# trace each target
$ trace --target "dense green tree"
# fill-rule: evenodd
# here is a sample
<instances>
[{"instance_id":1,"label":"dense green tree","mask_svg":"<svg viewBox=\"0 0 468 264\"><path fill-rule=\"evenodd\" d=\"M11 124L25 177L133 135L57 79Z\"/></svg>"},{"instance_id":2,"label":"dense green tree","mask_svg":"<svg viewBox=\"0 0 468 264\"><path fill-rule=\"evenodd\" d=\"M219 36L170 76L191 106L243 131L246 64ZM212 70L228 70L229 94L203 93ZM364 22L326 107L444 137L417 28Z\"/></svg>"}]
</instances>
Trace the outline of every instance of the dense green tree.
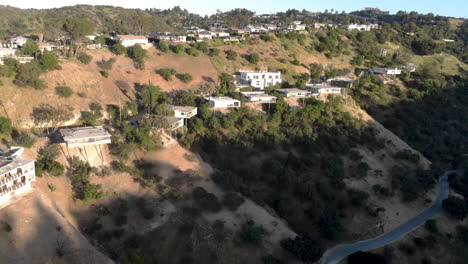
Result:
<instances>
[{"instance_id":1,"label":"dense green tree","mask_svg":"<svg viewBox=\"0 0 468 264\"><path fill-rule=\"evenodd\" d=\"M147 50L143 49L140 45L136 44L133 46L128 48L127 51L128 56L135 62L135 67L138 69L144 69L144 60L146 56L147 52Z\"/></svg>"},{"instance_id":2,"label":"dense green tree","mask_svg":"<svg viewBox=\"0 0 468 264\"><path fill-rule=\"evenodd\" d=\"M256 53L252 53L248 55L248 61L253 64L257 64L260 60L260 58L258 54Z\"/></svg>"},{"instance_id":3,"label":"dense green tree","mask_svg":"<svg viewBox=\"0 0 468 264\"><path fill-rule=\"evenodd\" d=\"M445 199L443 202L443 207L446 213L450 216L456 219L460 220L464 220L464 219L468 214L468 206L465 200L461 198L454 196L449 196L449 198Z\"/></svg>"},{"instance_id":4,"label":"dense green tree","mask_svg":"<svg viewBox=\"0 0 468 264\"><path fill-rule=\"evenodd\" d=\"M38 46L37 42L29 38L21 49L21 52L26 55L29 55L36 56L40 54L40 50Z\"/></svg>"}]
</instances>

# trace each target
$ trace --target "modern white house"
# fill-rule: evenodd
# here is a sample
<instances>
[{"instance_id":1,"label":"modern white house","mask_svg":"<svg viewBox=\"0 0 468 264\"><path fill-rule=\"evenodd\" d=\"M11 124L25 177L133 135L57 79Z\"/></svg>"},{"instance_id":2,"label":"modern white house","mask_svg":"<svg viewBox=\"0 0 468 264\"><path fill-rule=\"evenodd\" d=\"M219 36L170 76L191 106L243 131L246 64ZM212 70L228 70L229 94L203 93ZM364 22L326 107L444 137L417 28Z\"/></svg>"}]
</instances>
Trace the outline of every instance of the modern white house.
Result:
<instances>
[{"instance_id":1,"label":"modern white house","mask_svg":"<svg viewBox=\"0 0 468 264\"><path fill-rule=\"evenodd\" d=\"M169 125L169 129L170 131L174 131L184 126L184 118L172 117L165 117Z\"/></svg>"},{"instance_id":2,"label":"modern white house","mask_svg":"<svg viewBox=\"0 0 468 264\"><path fill-rule=\"evenodd\" d=\"M307 88L315 95L334 94L341 94L342 90L342 88L328 85L324 84L326 85L321 84L323 85L308 85Z\"/></svg>"},{"instance_id":3,"label":"modern white house","mask_svg":"<svg viewBox=\"0 0 468 264\"><path fill-rule=\"evenodd\" d=\"M212 96L206 98L206 99L209 103L209 105L213 108L234 108L239 107L241 106L241 102L238 100L228 97L210 97Z\"/></svg>"},{"instance_id":4,"label":"modern white house","mask_svg":"<svg viewBox=\"0 0 468 264\"><path fill-rule=\"evenodd\" d=\"M115 39L122 42L120 43L125 47L130 47L136 45L134 44L144 45L148 44L148 39L146 36L136 35L118 35L114 37L116 38Z\"/></svg>"},{"instance_id":5,"label":"modern white house","mask_svg":"<svg viewBox=\"0 0 468 264\"><path fill-rule=\"evenodd\" d=\"M22 158L22 154L25 148L17 147L11 147L10 151L0 154L0 205L4 204L14 197L24 194L32 189L31 182L36 180L35 171L35 162L36 161Z\"/></svg>"},{"instance_id":6,"label":"modern white house","mask_svg":"<svg viewBox=\"0 0 468 264\"><path fill-rule=\"evenodd\" d=\"M377 24L351 24L347 26L348 30L354 30L365 31L369 31L373 29L378 29L379 27L379 25Z\"/></svg>"},{"instance_id":7,"label":"modern white house","mask_svg":"<svg viewBox=\"0 0 468 264\"><path fill-rule=\"evenodd\" d=\"M174 111L174 117L181 118L186 118L188 119L196 115L197 113L197 107L187 106L178 106L170 105L169 108L170 110Z\"/></svg>"},{"instance_id":8,"label":"modern white house","mask_svg":"<svg viewBox=\"0 0 468 264\"><path fill-rule=\"evenodd\" d=\"M395 67L403 71L404 70L410 72L415 72L416 70L416 66L411 64L407 66L397 66Z\"/></svg>"},{"instance_id":9,"label":"modern white house","mask_svg":"<svg viewBox=\"0 0 468 264\"><path fill-rule=\"evenodd\" d=\"M39 48L41 51L42 52L46 51L50 51L54 50L58 48L56 45L44 42L38 42L37 44Z\"/></svg>"},{"instance_id":10,"label":"modern white house","mask_svg":"<svg viewBox=\"0 0 468 264\"><path fill-rule=\"evenodd\" d=\"M212 32L208 31L202 31L200 32L199 32L197 36L199 37L197 38L204 39L212 39L213 37L213 36Z\"/></svg>"},{"instance_id":11,"label":"modern white house","mask_svg":"<svg viewBox=\"0 0 468 264\"><path fill-rule=\"evenodd\" d=\"M402 70L397 67L393 68L373 68L369 69L369 72L373 74L382 74L393 75L397 75L401 74Z\"/></svg>"},{"instance_id":12,"label":"modern white house","mask_svg":"<svg viewBox=\"0 0 468 264\"><path fill-rule=\"evenodd\" d=\"M276 101L277 97L275 96L269 95L263 92L241 92L241 93L245 98L246 96L247 101L253 103L276 103Z\"/></svg>"},{"instance_id":13,"label":"modern white house","mask_svg":"<svg viewBox=\"0 0 468 264\"><path fill-rule=\"evenodd\" d=\"M28 39L28 38L21 36L16 36L18 37L9 38L8 41L15 44L19 46L23 46L26 42Z\"/></svg>"},{"instance_id":14,"label":"modern white house","mask_svg":"<svg viewBox=\"0 0 468 264\"><path fill-rule=\"evenodd\" d=\"M309 91L296 88L280 88L282 89L277 89L274 91L285 97L290 98L300 98L309 97L313 94Z\"/></svg>"},{"instance_id":15,"label":"modern white house","mask_svg":"<svg viewBox=\"0 0 468 264\"><path fill-rule=\"evenodd\" d=\"M88 127L66 128L58 130L64 142L66 143L67 147L81 147L91 145L111 144L111 134L105 129L101 126L90 126Z\"/></svg>"},{"instance_id":16,"label":"modern white house","mask_svg":"<svg viewBox=\"0 0 468 264\"><path fill-rule=\"evenodd\" d=\"M148 35L150 36L148 37L152 38L166 41L173 42L187 42L187 36L185 35L172 33L170 32L154 32Z\"/></svg>"},{"instance_id":17,"label":"modern white house","mask_svg":"<svg viewBox=\"0 0 468 264\"><path fill-rule=\"evenodd\" d=\"M238 88L247 87L253 87L259 90L264 90L266 87L273 86L282 82L281 76L281 72L277 72L255 71L241 71L234 75L235 79L235 83Z\"/></svg>"},{"instance_id":18,"label":"modern white house","mask_svg":"<svg viewBox=\"0 0 468 264\"><path fill-rule=\"evenodd\" d=\"M0 58L15 56L16 50L17 49L9 48L0 48Z\"/></svg>"}]
</instances>

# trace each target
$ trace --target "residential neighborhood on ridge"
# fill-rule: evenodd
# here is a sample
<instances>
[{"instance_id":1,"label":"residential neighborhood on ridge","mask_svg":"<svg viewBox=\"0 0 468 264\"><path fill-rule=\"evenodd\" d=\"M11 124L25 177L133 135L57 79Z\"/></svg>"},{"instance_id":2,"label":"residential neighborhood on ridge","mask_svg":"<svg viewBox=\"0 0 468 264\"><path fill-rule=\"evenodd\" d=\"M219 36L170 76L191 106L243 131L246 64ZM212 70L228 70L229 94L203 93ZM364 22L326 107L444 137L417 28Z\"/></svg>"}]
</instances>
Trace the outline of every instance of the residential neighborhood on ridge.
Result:
<instances>
[{"instance_id":1,"label":"residential neighborhood on ridge","mask_svg":"<svg viewBox=\"0 0 468 264\"><path fill-rule=\"evenodd\" d=\"M15 2L0 6L0 264L60 263L87 264L241 264L468 264L468 18L452 16L467 11L468 3L452 0L371 3L380 7L366 7L369 1L291 2L258 0L254 2L179 1L188 9L166 2L133 1L117 6L106 0L91 4L63 5L83 0L58 1L46 0L37 3ZM241 3L243 7L228 9Z\"/></svg>"}]
</instances>

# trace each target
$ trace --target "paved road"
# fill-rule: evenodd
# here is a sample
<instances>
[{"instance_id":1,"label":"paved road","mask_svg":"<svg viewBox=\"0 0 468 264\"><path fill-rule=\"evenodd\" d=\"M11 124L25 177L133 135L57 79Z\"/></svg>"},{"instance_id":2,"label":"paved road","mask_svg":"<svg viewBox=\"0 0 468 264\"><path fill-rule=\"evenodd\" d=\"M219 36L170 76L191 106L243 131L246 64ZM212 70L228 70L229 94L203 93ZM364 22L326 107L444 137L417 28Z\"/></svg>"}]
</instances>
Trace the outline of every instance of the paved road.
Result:
<instances>
[{"instance_id":1,"label":"paved road","mask_svg":"<svg viewBox=\"0 0 468 264\"><path fill-rule=\"evenodd\" d=\"M388 232L369 240L361 241L352 244L342 245L333 248L326 251L321 262L323 264L336 264L338 263L349 255L359 251L366 251L382 247L397 240L418 227L442 211L442 202L449 196L449 190L448 175L455 172L462 172L460 171L447 171L439 178L438 189L438 195L432 206L413 218L394 229Z\"/></svg>"}]
</instances>

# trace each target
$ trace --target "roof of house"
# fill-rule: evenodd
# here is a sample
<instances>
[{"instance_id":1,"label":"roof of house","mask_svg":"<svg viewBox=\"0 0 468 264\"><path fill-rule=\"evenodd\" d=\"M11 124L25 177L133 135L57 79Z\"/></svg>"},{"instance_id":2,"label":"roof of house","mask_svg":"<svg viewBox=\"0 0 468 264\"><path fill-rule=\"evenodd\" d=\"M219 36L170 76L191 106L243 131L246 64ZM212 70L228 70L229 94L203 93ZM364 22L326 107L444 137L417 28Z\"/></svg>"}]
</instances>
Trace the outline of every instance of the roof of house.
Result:
<instances>
[{"instance_id":1,"label":"roof of house","mask_svg":"<svg viewBox=\"0 0 468 264\"><path fill-rule=\"evenodd\" d=\"M92 138L101 137L109 137L111 136L107 130L106 130L101 126L89 126L91 127L86 127L68 128L60 129L59 131L61 135L65 141L80 139Z\"/></svg>"},{"instance_id":2,"label":"roof of house","mask_svg":"<svg viewBox=\"0 0 468 264\"><path fill-rule=\"evenodd\" d=\"M227 97L208 97L205 99L213 101L240 101L238 100L233 98Z\"/></svg>"},{"instance_id":3,"label":"roof of house","mask_svg":"<svg viewBox=\"0 0 468 264\"><path fill-rule=\"evenodd\" d=\"M276 96L265 94L248 94L244 96L247 96L245 97L252 98L276 98Z\"/></svg>"},{"instance_id":4,"label":"roof of house","mask_svg":"<svg viewBox=\"0 0 468 264\"><path fill-rule=\"evenodd\" d=\"M173 124L179 122L181 122L179 121L183 118L172 117L168 116L169 117L165 117L169 123L169 124Z\"/></svg>"},{"instance_id":5,"label":"roof of house","mask_svg":"<svg viewBox=\"0 0 468 264\"><path fill-rule=\"evenodd\" d=\"M19 167L21 167L27 164L34 162L34 160L24 159L16 159L14 160L8 161L4 160L0 161L0 175L2 175L6 173Z\"/></svg>"},{"instance_id":6,"label":"roof of house","mask_svg":"<svg viewBox=\"0 0 468 264\"><path fill-rule=\"evenodd\" d=\"M147 37L146 36L138 35L117 35L118 38L127 40L136 39L143 39L147 40Z\"/></svg>"},{"instance_id":7,"label":"roof of house","mask_svg":"<svg viewBox=\"0 0 468 264\"><path fill-rule=\"evenodd\" d=\"M330 81L343 81L350 82L354 82L354 80L352 78L344 76L339 76L341 77L335 77L330 79Z\"/></svg>"},{"instance_id":8,"label":"roof of house","mask_svg":"<svg viewBox=\"0 0 468 264\"><path fill-rule=\"evenodd\" d=\"M300 89L296 88L279 88L281 89L276 89L275 91L287 93L301 93L305 92L306 93L310 93L310 91Z\"/></svg>"},{"instance_id":9,"label":"roof of house","mask_svg":"<svg viewBox=\"0 0 468 264\"><path fill-rule=\"evenodd\" d=\"M179 111L183 112L187 112L197 109L197 107L191 106L178 106L170 105L169 107L170 109Z\"/></svg>"}]
</instances>

